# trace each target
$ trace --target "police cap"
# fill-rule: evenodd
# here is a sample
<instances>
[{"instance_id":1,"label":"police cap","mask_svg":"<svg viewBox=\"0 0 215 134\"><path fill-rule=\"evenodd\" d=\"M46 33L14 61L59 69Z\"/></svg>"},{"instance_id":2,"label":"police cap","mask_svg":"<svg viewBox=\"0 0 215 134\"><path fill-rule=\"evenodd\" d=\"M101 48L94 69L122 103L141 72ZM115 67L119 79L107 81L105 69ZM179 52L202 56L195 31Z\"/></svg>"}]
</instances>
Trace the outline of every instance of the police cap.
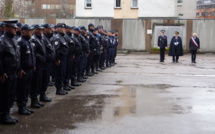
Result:
<instances>
[{"instance_id":1,"label":"police cap","mask_svg":"<svg viewBox=\"0 0 215 134\"><path fill-rule=\"evenodd\" d=\"M164 33L165 31L166 30L161 30L161 33Z\"/></svg>"},{"instance_id":2,"label":"police cap","mask_svg":"<svg viewBox=\"0 0 215 134\"><path fill-rule=\"evenodd\" d=\"M35 28L33 29L44 29L44 27L42 27L42 26L38 24L33 24L35 25L31 25Z\"/></svg>"},{"instance_id":3,"label":"police cap","mask_svg":"<svg viewBox=\"0 0 215 134\"><path fill-rule=\"evenodd\" d=\"M54 27L57 28L66 28L66 24L64 23L59 23Z\"/></svg>"},{"instance_id":4,"label":"police cap","mask_svg":"<svg viewBox=\"0 0 215 134\"><path fill-rule=\"evenodd\" d=\"M80 26L81 31L82 30L86 30L86 27L84 26Z\"/></svg>"},{"instance_id":5,"label":"police cap","mask_svg":"<svg viewBox=\"0 0 215 134\"><path fill-rule=\"evenodd\" d=\"M89 26L87 27L93 26L93 27L95 26L91 23L87 25Z\"/></svg>"},{"instance_id":6,"label":"police cap","mask_svg":"<svg viewBox=\"0 0 215 134\"><path fill-rule=\"evenodd\" d=\"M34 28L34 27L27 25L29 24L24 24L23 26L22 24L21 31L26 30L33 30Z\"/></svg>"},{"instance_id":7,"label":"police cap","mask_svg":"<svg viewBox=\"0 0 215 134\"><path fill-rule=\"evenodd\" d=\"M3 21L5 27L10 26L15 27L13 28L18 28L17 24L18 20L10 20L8 21Z\"/></svg>"},{"instance_id":8,"label":"police cap","mask_svg":"<svg viewBox=\"0 0 215 134\"><path fill-rule=\"evenodd\" d=\"M0 27L4 27L4 23L2 22L0 22Z\"/></svg>"},{"instance_id":9,"label":"police cap","mask_svg":"<svg viewBox=\"0 0 215 134\"><path fill-rule=\"evenodd\" d=\"M74 27L73 29L74 31L78 31L81 32L81 29L78 27Z\"/></svg>"},{"instance_id":10,"label":"police cap","mask_svg":"<svg viewBox=\"0 0 215 134\"><path fill-rule=\"evenodd\" d=\"M18 21L17 25L20 29L23 25L23 23L19 22Z\"/></svg>"},{"instance_id":11,"label":"police cap","mask_svg":"<svg viewBox=\"0 0 215 134\"><path fill-rule=\"evenodd\" d=\"M55 27L51 24L46 23L42 25L42 27L47 28L51 28Z\"/></svg>"},{"instance_id":12,"label":"police cap","mask_svg":"<svg viewBox=\"0 0 215 134\"><path fill-rule=\"evenodd\" d=\"M75 27L69 26L71 25L66 25L66 29L71 29L71 30Z\"/></svg>"}]
</instances>

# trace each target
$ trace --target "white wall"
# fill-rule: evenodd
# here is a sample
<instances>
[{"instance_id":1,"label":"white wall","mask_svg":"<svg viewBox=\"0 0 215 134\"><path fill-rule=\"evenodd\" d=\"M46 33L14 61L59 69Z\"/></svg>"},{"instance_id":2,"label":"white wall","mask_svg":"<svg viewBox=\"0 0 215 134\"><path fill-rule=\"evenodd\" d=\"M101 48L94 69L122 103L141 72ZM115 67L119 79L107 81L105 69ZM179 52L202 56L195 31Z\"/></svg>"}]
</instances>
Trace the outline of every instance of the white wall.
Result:
<instances>
[{"instance_id":1,"label":"white wall","mask_svg":"<svg viewBox=\"0 0 215 134\"><path fill-rule=\"evenodd\" d=\"M139 12L138 16L141 17L174 17L178 16L176 14L176 6L177 8L176 4L177 0L139 0Z\"/></svg>"},{"instance_id":2,"label":"white wall","mask_svg":"<svg viewBox=\"0 0 215 134\"><path fill-rule=\"evenodd\" d=\"M183 3L182 4L177 6L177 16L178 14L182 14L184 15L179 17L181 18L188 19L192 19L196 18L196 0L183 0Z\"/></svg>"},{"instance_id":3,"label":"white wall","mask_svg":"<svg viewBox=\"0 0 215 134\"><path fill-rule=\"evenodd\" d=\"M114 1L112 0L91 0L92 2L92 8L90 9L85 8L85 0L76 0L76 16L79 17L114 17Z\"/></svg>"}]
</instances>

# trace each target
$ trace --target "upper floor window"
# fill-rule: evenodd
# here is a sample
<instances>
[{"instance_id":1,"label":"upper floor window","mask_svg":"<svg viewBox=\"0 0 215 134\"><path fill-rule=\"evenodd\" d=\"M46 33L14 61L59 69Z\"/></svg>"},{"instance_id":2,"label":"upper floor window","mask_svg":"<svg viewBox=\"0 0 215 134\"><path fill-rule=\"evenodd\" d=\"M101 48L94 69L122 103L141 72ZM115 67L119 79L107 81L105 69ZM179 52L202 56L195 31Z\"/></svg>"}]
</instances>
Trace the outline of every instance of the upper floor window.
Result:
<instances>
[{"instance_id":1,"label":"upper floor window","mask_svg":"<svg viewBox=\"0 0 215 134\"><path fill-rule=\"evenodd\" d=\"M85 7L88 8L92 8L92 4L91 0L85 0Z\"/></svg>"},{"instance_id":2,"label":"upper floor window","mask_svg":"<svg viewBox=\"0 0 215 134\"><path fill-rule=\"evenodd\" d=\"M117 8L121 8L121 0L116 0L115 7Z\"/></svg>"},{"instance_id":3,"label":"upper floor window","mask_svg":"<svg viewBox=\"0 0 215 134\"><path fill-rule=\"evenodd\" d=\"M131 7L134 8L138 8L138 0L132 0L132 2Z\"/></svg>"},{"instance_id":4,"label":"upper floor window","mask_svg":"<svg viewBox=\"0 0 215 134\"><path fill-rule=\"evenodd\" d=\"M178 5L179 4L182 4L183 2L183 0L177 0Z\"/></svg>"}]
</instances>

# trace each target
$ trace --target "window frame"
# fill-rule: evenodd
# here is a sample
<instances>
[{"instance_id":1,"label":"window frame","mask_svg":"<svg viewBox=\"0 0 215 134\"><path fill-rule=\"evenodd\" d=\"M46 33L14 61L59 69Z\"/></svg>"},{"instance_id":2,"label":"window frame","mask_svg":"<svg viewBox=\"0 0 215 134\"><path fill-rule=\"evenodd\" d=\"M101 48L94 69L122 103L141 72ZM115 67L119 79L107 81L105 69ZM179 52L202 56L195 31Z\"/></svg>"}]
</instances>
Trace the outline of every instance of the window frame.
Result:
<instances>
[{"instance_id":1,"label":"window frame","mask_svg":"<svg viewBox=\"0 0 215 134\"><path fill-rule=\"evenodd\" d=\"M118 0L113 0L115 1L114 6L114 8L121 9L122 7L122 0L119 0L120 2L120 6L117 6L117 2Z\"/></svg>"},{"instance_id":2,"label":"window frame","mask_svg":"<svg viewBox=\"0 0 215 134\"><path fill-rule=\"evenodd\" d=\"M85 0L85 8L88 9L92 9L92 0ZM88 1L90 1L90 6L86 5L88 4Z\"/></svg>"},{"instance_id":3,"label":"window frame","mask_svg":"<svg viewBox=\"0 0 215 134\"><path fill-rule=\"evenodd\" d=\"M138 0L135 1L137 1L137 5L135 7L133 4L134 0L131 0L131 8L133 9L137 9L138 7Z\"/></svg>"}]
</instances>

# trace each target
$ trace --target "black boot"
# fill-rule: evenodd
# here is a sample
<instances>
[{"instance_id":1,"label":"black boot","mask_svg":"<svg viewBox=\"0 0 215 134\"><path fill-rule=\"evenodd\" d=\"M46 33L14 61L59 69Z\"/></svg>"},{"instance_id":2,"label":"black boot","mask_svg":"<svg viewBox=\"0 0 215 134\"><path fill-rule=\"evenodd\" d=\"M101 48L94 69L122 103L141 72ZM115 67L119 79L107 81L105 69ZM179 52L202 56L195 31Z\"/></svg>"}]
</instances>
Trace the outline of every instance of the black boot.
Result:
<instances>
[{"instance_id":1,"label":"black boot","mask_svg":"<svg viewBox=\"0 0 215 134\"><path fill-rule=\"evenodd\" d=\"M72 82L71 80L71 85L74 86L79 86L82 85L74 80Z\"/></svg>"},{"instance_id":2,"label":"black boot","mask_svg":"<svg viewBox=\"0 0 215 134\"><path fill-rule=\"evenodd\" d=\"M57 89L56 92L57 95L66 95L65 91L61 89Z\"/></svg>"},{"instance_id":3,"label":"black boot","mask_svg":"<svg viewBox=\"0 0 215 134\"><path fill-rule=\"evenodd\" d=\"M78 82L86 82L86 80L84 80L80 75L77 79Z\"/></svg>"},{"instance_id":4,"label":"black boot","mask_svg":"<svg viewBox=\"0 0 215 134\"><path fill-rule=\"evenodd\" d=\"M18 114L23 115L30 115L32 113L25 108L27 107L22 106L24 107L19 107L18 112Z\"/></svg>"},{"instance_id":5,"label":"black boot","mask_svg":"<svg viewBox=\"0 0 215 134\"><path fill-rule=\"evenodd\" d=\"M31 107L34 108L40 108L42 107L38 104L38 100L31 100Z\"/></svg>"},{"instance_id":6,"label":"black boot","mask_svg":"<svg viewBox=\"0 0 215 134\"><path fill-rule=\"evenodd\" d=\"M88 79L88 77L84 75L81 77L84 79Z\"/></svg>"},{"instance_id":7,"label":"black boot","mask_svg":"<svg viewBox=\"0 0 215 134\"><path fill-rule=\"evenodd\" d=\"M67 85L66 84L63 88L63 90L67 91L71 91L71 88Z\"/></svg>"},{"instance_id":8,"label":"black boot","mask_svg":"<svg viewBox=\"0 0 215 134\"><path fill-rule=\"evenodd\" d=\"M87 71L86 76L93 76L95 74L88 72Z\"/></svg>"},{"instance_id":9,"label":"black boot","mask_svg":"<svg viewBox=\"0 0 215 134\"><path fill-rule=\"evenodd\" d=\"M46 94L41 94L40 97L40 101L45 102L51 102L52 100L52 99L47 97Z\"/></svg>"},{"instance_id":10,"label":"black boot","mask_svg":"<svg viewBox=\"0 0 215 134\"><path fill-rule=\"evenodd\" d=\"M29 113L34 113L34 110L29 109L25 107L27 111L31 112Z\"/></svg>"},{"instance_id":11,"label":"black boot","mask_svg":"<svg viewBox=\"0 0 215 134\"><path fill-rule=\"evenodd\" d=\"M18 120L14 118L13 118L8 114L2 114L0 117L0 124L7 125L14 125L19 122L18 121Z\"/></svg>"}]
</instances>

